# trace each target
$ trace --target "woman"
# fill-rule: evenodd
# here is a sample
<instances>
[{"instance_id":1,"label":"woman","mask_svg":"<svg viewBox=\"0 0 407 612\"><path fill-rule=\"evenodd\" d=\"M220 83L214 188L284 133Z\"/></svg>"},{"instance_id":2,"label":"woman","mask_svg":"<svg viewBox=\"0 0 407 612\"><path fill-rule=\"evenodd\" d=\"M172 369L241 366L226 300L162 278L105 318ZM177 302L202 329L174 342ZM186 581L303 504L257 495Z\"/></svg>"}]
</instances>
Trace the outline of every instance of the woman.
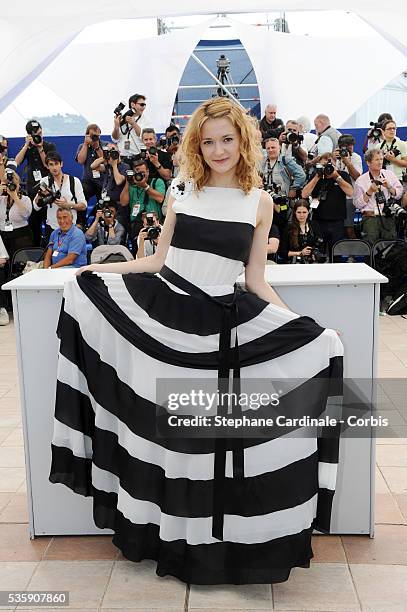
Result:
<instances>
[{"instance_id":1,"label":"woman","mask_svg":"<svg viewBox=\"0 0 407 612\"><path fill-rule=\"evenodd\" d=\"M293 566L309 567L312 529L329 530L337 444L321 447L313 436L287 439L281 431L272 436L227 439L200 431L180 436L161 427L168 415L161 405L171 399L167 388L177 383L195 385L197 379L223 391L232 367L235 393L253 377L262 378L267 386L272 378L295 379L301 371L306 384L281 397L284 410L299 409L294 397L299 390L308 410L308 384L341 370L342 346L335 332L320 328L313 320L291 313L264 278L268 234L274 208L270 196L257 188L256 158L258 150L254 124L241 107L226 98L215 98L202 104L191 117L184 136L180 178L175 181L156 254L132 262L83 267L83 274L65 286L64 305L59 324L60 353L50 481L65 484L82 495L93 495L95 524L115 530L113 541L129 560L156 559L158 576L173 575L186 582L198 584L265 583L286 581ZM233 288L244 267L247 293ZM318 395L315 408L318 413L325 408L327 391ZM223 417L228 407L221 400L215 410ZM256 412L270 415L269 403ZM240 406L233 404L233 414L240 413ZM192 412L192 399L186 410Z\"/></svg>"},{"instance_id":2,"label":"woman","mask_svg":"<svg viewBox=\"0 0 407 612\"><path fill-rule=\"evenodd\" d=\"M13 171L12 179L9 183L5 176L1 183L0 208L0 234L9 255L10 262L16 250L33 246L32 232L28 224L28 222L32 209L31 199L26 195L22 195L20 188L20 179L17 173Z\"/></svg>"},{"instance_id":3,"label":"woman","mask_svg":"<svg viewBox=\"0 0 407 612\"><path fill-rule=\"evenodd\" d=\"M316 260L312 257L314 247L320 244L322 240L322 235L318 223L309 219L309 202L304 199L299 199L294 205L292 219L283 236L280 250L281 254L285 261L288 259L294 263L297 263L299 257L301 262L307 262L312 263Z\"/></svg>"},{"instance_id":4,"label":"woman","mask_svg":"<svg viewBox=\"0 0 407 612\"><path fill-rule=\"evenodd\" d=\"M407 143L396 136L396 123L392 120L387 120L383 122L381 130L382 134L382 140L378 143L375 144L373 148L377 148L382 151L384 156L383 167L393 171L397 178L401 181L403 174L407 167Z\"/></svg>"}]
</instances>

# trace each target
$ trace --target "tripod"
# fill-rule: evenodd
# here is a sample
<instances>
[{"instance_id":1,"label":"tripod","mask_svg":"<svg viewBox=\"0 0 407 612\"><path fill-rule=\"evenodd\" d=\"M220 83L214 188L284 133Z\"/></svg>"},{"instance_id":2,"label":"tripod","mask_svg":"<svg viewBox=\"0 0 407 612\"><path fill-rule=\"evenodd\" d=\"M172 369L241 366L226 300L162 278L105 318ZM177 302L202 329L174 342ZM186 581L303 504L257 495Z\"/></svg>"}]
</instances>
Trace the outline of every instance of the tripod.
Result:
<instances>
[{"instance_id":1,"label":"tripod","mask_svg":"<svg viewBox=\"0 0 407 612\"><path fill-rule=\"evenodd\" d=\"M225 86L229 86L230 93L236 98L240 97L239 96L230 73L230 60L222 53L216 63L217 65L217 79ZM213 96L225 97L228 95L223 88L219 86Z\"/></svg>"}]
</instances>

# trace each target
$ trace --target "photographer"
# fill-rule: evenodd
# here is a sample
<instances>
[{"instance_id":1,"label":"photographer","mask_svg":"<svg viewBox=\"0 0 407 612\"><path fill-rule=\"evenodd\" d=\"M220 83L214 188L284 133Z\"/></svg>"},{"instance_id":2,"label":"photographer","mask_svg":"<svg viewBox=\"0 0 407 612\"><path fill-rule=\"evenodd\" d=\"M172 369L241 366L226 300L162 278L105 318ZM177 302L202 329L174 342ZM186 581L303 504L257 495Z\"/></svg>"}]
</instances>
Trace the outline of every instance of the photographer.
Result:
<instances>
[{"instance_id":1,"label":"photographer","mask_svg":"<svg viewBox=\"0 0 407 612\"><path fill-rule=\"evenodd\" d=\"M307 170L311 173L316 165L321 163L321 156L325 153L332 153L338 146L338 141L341 133L330 125L330 120L328 116L323 114L321 114L314 118L314 124L317 135L317 137L312 148L308 151L308 158L306 165Z\"/></svg>"},{"instance_id":2,"label":"photographer","mask_svg":"<svg viewBox=\"0 0 407 612\"><path fill-rule=\"evenodd\" d=\"M4 326L9 324L9 315L7 311L7 295L2 289L2 285L6 283L7 279L6 274L6 265L9 258L8 254L0 235L0 326Z\"/></svg>"},{"instance_id":3,"label":"photographer","mask_svg":"<svg viewBox=\"0 0 407 612\"><path fill-rule=\"evenodd\" d=\"M75 158L77 162L83 166L82 185L86 201L88 202L94 195L98 201L101 197L102 185L102 180L100 172L97 168L92 167L93 162L103 156L102 148L108 145L108 143L100 140L101 131L98 125L94 124L89 124L86 129L84 141L78 148ZM79 217L83 215L82 213Z\"/></svg>"},{"instance_id":4,"label":"photographer","mask_svg":"<svg viewBox=\"0 0 407 612\"><path fill-rule=\"evenodd\" d=\"M49 174L46 164L46 155L56 150L55 145L43 139L42 129L40 124L36 120L31 120L26 125L27 135L23 146L16 156L15 160L18 166L26 161L26 171L27 175L26 188L29 198L33 201L37 192L39 182ZM33 234L34 244L38 246L41 241L41 227L42 223L45 219L45 211L36 209L32 211L30 219L30 224Z\"/></svg>"},{"instance_id":5,"label":"photographer","mask_svg":"<svg viewBox=\"0 0 407 612\"><path fill-rule=\"evenodd\" d=\"M58 208L56 215L58 226L51 234L44 259L44 269L50 268L54 269L64 267L72 267L79 268L87 263L86 241L83 232L73 224L73 211L69 209Z\"/></svg>"},{"instance_id":6,"label":"photographer","mask_svg":"<svg viewBox=\"0 0 407 612\"><path fill-rule=\"evenodd\" d=\"M365 154L365 160L369 170L355 181L354 206L360 210L363 216L362 225L362 236L372 244L381 239L395 239L397 235L395 217L405 214L404 210L394 201L402 198L403 188L400 182L391 170L383 169L383 152L376 149L369 149Z\"/></svg>"},{"instance_id":7,"label":"photographer","mask_svg":"<svg viewBox=\"0 0 407 612\"><path fill-rule=\"evenodd\" d=\"M161 178L165 181L169 181L172 177L173 167L171 156L168 152L161 150L157 148L157 138L153 128L144 128L142 131L142 142L146 149L146 158L148 165L150 178Z\"/></svg>"},{"instance_id":8,"label":"photographer","mask_svg":"<svg viewBox=\"0 0 407 612\"><path fill-rule=\"evenodd\" d=\"M115 204L101 201L97 206L95 220L85 233L86 238L90 243L91 241L94 248L103 245L119 245L124 237L125 231L124 227L116 220L117 209Z\"/></svg>"},{"instance_id":9,"label":"photographer","mask_svg":"<svg viewBox=\"0 0 407 612\"><path fill-rule=\"evenodd\" d=\"M369 130L366 136L362 148L364 154L369 148L374 148L376 144L382 140L382 132L381 130L383 121L393 121L392 116L388 113L382 113L378 118L377 122L370 122L370 126L373 126Z\"/></svg>"},{"instance_id":10,"label":"photographer","mask_svg":"<svg viewBox=\"0 0 407 612\"><path fill-rule=\"evenodd\" d=\"M271 194L274 202L274 222L282 233L288 221L290 211L289 202L289 198L293 198L297 195L297 190L301 188L305 181L305 174L301 167L295 162L293 158L283 159L280 153L280 144L277 138L269 138L265 142L267 157L263 164L262 172L263 180L263 188Z\"/></svg>"},{"instance_id":11,"label":"photographer","mask_svg":"<svg viewBox=\"0 0 407 612\"><path fill-rule=\"evenodd\" d=\"M326 256L320 251L323 241L322 233L317 222L309 219L310 209L308 200L300 199L294 205L292 219L285 231L281 241L281 245L279 251L284 261L289 261L293 263L321 263L326 260Z\"/></svg>"},{"instance_id":12,"label":"photographer","mask_svg":"<svg viewBox=\"0 0 407 612\"><path fill-rule=\"evenodd\" d=\"M287 121L285 131L280 134L279 139L281 147L281 153L284 158L292 157L302 168L307 160L307 150L301 146L304 139L302 135L299 134L299 127L297 121L293 120Z\"/></svg>"},{"instance_id":13,"label":"photographer","mask_svg":"<svg viewBox=\"0 0 407 612\"><path fill-rule=\"evenodd\" d=\"M363 173L363 168L361 156L354 152L355 138L350 134L342 134L338 141L338 148L332 153L336 161L336 168L338 171L347 172L351 179L351 183L354 188L356 179ZM355 212L353 204L353 198L346 198L346 218L344 223L346 234L349 239L356 239L356 236L354 228L354 216Z\"/></svg>"},{"instance_id":14,"label":"photographer","mask_svg":"<svg viewBox=\"0 0 407 612\"><path fill-rule=\"evenodd\" d=\"M159 240L162 228L156 213L143 213L142 216L143 228L140 230L137 241L138 245L137 258L147 257L155 253Z\"/></svg>"},{"instance_id":15,"label":"photographer","mask_svg":"<svg viewBox=\"0 0 407 612\"><path fill-rule=\"evenodd\" d=\"M5 176L1 183L0 190L0 234L11 261L15 252L20 249L33 246L33 238L31 229L28 222L32 209L31 201L27 195L23 195L20 190L20 178L15 170L16 166L10 160L5 171Z\"/></svg>"},{"instance_id":16,"label":"photographer","mask_svg":"<svg viewBox=\"0 0 407 612\"><path fill-rule=\"evenodd\" d=\"M86 210L86 203L81 183L79 178L63 174L62 170L63 164L61 156L56 152L50 152L46 158L46 166L50 175L44 178L41 182L34 200L34 210L46 210L46 233L45 237L47 242L53 230L58 229L57 213L58 209L72 209L73 221L76 224L77 212Z\"/></svg>"},{"instance_id":17,"label":"photographer","mask_svg":"<svg viewBox=\"0 0 407 612\"><path fill-rule=\"evenodd\" d=\"M101 199L108 197L113 202L119 202L121 192L125 184L126 178L126 171L130 168L127 164L122 162L117 145L113 143L107 143L103 148L102 155L92 162L91 167L92 171L97 171L101 176Z\"/></svg>"},{"instance_id":18,"label":"photographer","mask_svg":"<svg viewBox=\"0 0 407 612\"><path fill-rule=\"evenodd\" d=\"M274 104L268 104L265 109L265 113L264 117L260 120L259 128L262 134L263 142L270 138L278 138L280 134L284 131L284 123L282 119L276 118L277 106Z\"/></svg>"},{"instance_id":19,"label":"photographer","mask_svg":"<svg viewBox=\"0 0 407 612\"><path fill-rule=\"evenodd\" d=\"M118 149L122 157L129 157L140 153L142 143L141 139L141 135L143 128L151 126L151 123L144 114L146 106L146 96L139 94L135 94L130 97L128 103L130 109L123 114L121 113L125 105L121 104L115 109L114 127L112 133L112 141L118 145Z\"/></svg>"},{"instance_id":20,"label":"photographer","mask_svg":"<svg viewBox=\"0 0 407 612\"><path fill-rule=\"evenodd\" d=\"M403 141L396 136L396 123L392 120L386 120L381 125L382 140L372 144L369 148L377 149L382 151L384 157L383 162L383 168L391 170L401 182L403 174L407 167L407 143Z\"/></svg>"},{"instance_id":21,"label":"photographer","mask_svg":"<svg viewBox=\"0 0 407 612\"><path fill-rule=\"evenodd\" d=\"M331 252L333 244L344 238L345 233L344 226L344 221L346 217L346 198L352 196L353 192L353 188L351 184L351 179L348 173L336 170L332 153L325 153L320 156L320 163L315 166L315 173L311 180L306 184L302 191L302 197L306 199L311 195L313 199L311 207L313 210L313 220L318 221L325 244Z\"/></svg>"}]
</instances>

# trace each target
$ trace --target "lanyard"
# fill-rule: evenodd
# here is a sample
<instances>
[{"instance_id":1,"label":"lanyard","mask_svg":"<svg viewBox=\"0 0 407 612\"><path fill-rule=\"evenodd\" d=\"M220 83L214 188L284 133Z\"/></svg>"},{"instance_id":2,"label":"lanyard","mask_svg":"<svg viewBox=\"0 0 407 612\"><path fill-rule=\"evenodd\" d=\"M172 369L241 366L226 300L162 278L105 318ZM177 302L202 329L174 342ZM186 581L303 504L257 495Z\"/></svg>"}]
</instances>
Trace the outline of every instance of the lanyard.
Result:
<instances>
[{"instance_id":1,"label":"lanyard","mask_svg":"<svg viewBox=\"0 0 407 612\"><path fill-rule=\"evenodd\" d=\"M62 234L62 232L61 231L59 235L57 238L57 244L58 250L59 250L67 237L68 233L68 231L66 234Z\"/></svg>"},{"instance_id":2,"label":"lanyard","mask_svg":"<svg viewBox=\"0 0 407 612\"><path fill-rule=\"evenodd\" d=\"M392 141L390 147L385 140L383 142L380 147L380 150L383 150L386 145L386 152L392 151L396 143L396 139L395 137Z\"/></svg>"},{"instance_id":3,"label":"lanyard","mask_svg":"<svg viewBox=\"0 0 407 612\"><path fill-rule=\"evenodd\" d=\"M267 159L267 184L273 183L273 172L278 160L275 160L275 161L272 167L271 167L270 163L270 159Z\"/></svg>"},{"instance_id":4,"label":"lanyard","mask_svg":"<svg viewBox=\"0 0 407 612\"><path fill-rule=\"evenodd\" d=\"M10 197L11 196L7 195L6 209L6 213L5 222L7 225L9 222L9 217L11 208L13 205L11 202Z\"/></svg>"}]
</instances>

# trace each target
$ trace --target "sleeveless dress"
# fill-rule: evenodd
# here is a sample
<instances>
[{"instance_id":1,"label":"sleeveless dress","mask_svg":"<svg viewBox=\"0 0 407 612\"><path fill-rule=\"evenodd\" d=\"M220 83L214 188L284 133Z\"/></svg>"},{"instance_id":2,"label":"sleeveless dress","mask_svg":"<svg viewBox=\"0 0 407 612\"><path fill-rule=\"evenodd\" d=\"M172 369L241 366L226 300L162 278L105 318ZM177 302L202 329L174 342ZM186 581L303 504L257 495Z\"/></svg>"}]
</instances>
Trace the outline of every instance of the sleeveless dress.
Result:
<instances>
[{"instance_id":1,"label":"sleeveless dress","mask_svg":"<svg viewBox=\"0 0 407 612\"><path fill-rule=\"evenodd\" d=\"M50 481L68 486L79 495L92 496L95 525L114 530L113 543L132 561L156 559L158 576L172 575L190 584L269 583L287 581L292 567L310 567L312 530L329 532L338 460L338 430L303 436L306 427L293 428L299 435L278 434L222 440L211 438L165 437L157 434L156 379L216 378L233 368L242 385L251 379L301 379L301 384L286 394L288 411L321 415L340 393L343 347L335 331L321 328L315 321L266 302L253 294L233 288L250 254L260 193L256 188L247 195L237 189L206 187L174 202L176 225L163 270L158 274L85 273L66 284L58 329L60 346ZM318 385L317 402L310 383Z\"/></svg>"}]
</instances>

